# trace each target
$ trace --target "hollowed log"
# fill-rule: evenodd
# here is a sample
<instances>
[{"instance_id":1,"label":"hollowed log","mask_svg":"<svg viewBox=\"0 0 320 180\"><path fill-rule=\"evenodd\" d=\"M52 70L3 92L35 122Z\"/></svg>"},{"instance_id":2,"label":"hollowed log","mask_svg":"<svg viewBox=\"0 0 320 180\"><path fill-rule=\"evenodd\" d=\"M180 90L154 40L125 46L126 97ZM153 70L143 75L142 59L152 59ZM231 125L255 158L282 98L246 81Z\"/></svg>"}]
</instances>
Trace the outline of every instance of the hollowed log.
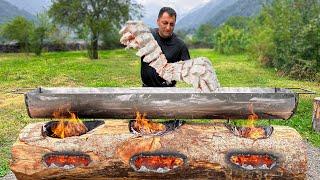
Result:
<instances>
[{"instance_id":1,"label":"hollowed log","mask_svg":"<svg viewBox=\"0 0 320 180\"><path fill-rule=\"evenodd\" d=\"M10 165L11 169L19 179L35 179L44 178L67 179L71 178L82 179L117 178L141 178L148 179L152 178L173 179L185 178L189 179L198 178L231 179L231 178L254 179L260 178L275 179L283 179L287 178L304 179L307 171L306 147L300 135L292 128L280 126L275 126L272 134L269 138L255 140L236 136L223 124L185 124L177 129L168 133L159 136L153 135L136 135L131 133L128 128L128 122L111 120L113 121L106 121L104 126L100 126L85 134L80 136L61 139L41 136L41 129L44 123L39 123L31 124L24 128L21 133L17 142L13 145L12 152L12 161ZM43 161L43 157L47 154L56 152L80 152L90 156L91 162L86 166L82 166L67 170L62 168L54 167L49 168ZM171 170L159 173L164 166L158 165L149 172L140 172L141 168L134 168L132 165L132 159L139 157L145 157L149 163L148 155L158 155L158 157L174 157L184 159L184 163L179 167L181 160L173 161L173 165L167 165L170 167L179 166ZM260 160L266 154L274 158L276 165L267 164L265 169L258 168L250 170L245 168L241 168L234 163L230 162L230 155L245 156L245 152L255 155L260 155ZM247 163L243 163L243 167L248 167ZM179 154L183 156L173 156Z\"/></svg>"}]
</instances>

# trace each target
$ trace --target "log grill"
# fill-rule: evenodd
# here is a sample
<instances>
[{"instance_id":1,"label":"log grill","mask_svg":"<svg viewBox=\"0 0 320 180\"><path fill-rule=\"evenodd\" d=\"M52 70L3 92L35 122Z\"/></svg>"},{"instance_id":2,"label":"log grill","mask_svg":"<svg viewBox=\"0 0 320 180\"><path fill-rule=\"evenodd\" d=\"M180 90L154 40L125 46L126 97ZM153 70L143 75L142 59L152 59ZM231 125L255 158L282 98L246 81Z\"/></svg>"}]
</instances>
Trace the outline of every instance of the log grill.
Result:
<instances>
[{"instance_id":1,"label":"log grill","mask_svg":"<svg viewBox=\"0 0 320 180\"><path fill-rule=\"evenodd\" d=\"M261 119L279 119L288 120L296 110L298 102L298 94L288 89L276 88L221 88L212 93L198 93L191 89L169 88L39 88L24 95L28 113L31 118L47 118L54 119L55 112L65 113L73 112L80 118L114 118L103 121L83 121L89 131L79 136L75 136L59 139L50 136L50 129L57 121L42 122L30 124L23 129L12 149L12 160L10 167L18 179L25 179L44 178L49 179L74 178L78 179L117 178L164 178L168 179L185 178L210 178L221 179L244 178L273 179L291 178L304 179L306 174L306 147L301 137L296 130L285 126L255 127L262 130L264 136L256 138L245 137L248 132L248 128L232 126L217 122L203 124L199 123L183 123L191 119L246 119L251 115L256 115ZM141 134L133 128L134 119L137 112L145 112L150 119L185 119L168 121L163 123L168 131L148 134Z\"/></svg>"}]
</instances>

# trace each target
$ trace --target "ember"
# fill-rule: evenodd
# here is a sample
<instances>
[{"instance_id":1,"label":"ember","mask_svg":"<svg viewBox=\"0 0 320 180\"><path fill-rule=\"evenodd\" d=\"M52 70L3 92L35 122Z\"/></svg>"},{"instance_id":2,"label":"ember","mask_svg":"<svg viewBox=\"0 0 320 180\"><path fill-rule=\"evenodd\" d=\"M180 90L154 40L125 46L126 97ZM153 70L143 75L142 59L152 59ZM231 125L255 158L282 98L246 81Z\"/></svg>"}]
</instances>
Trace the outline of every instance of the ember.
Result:
<instances>
[{"instance_id":1,"label":"ember","mask_svg":"<svg viewBox=\"0 0 320 180\"><path fill-rule=\"evenodd\" d=\"M132 157L130 163L133 168L137 171L142 172L150 172L165 173L182 166L184 163L185 156L180 154L162 154L158 153L160 154L140 154Z\"/></svg>"},{"instance_id":2,"label":"ember","mask_svg":"<svg viewBox=\"0 0 320 180\"><path fill-rule=\"evenodd\" d=\"M260 170L271 169L276 165L276 159L270 155L266 154L251 154L247 153L249 154L235 154L231 156L230 157L229 159L231 163L235 164L236 166L247 170L251 170L260 169Z\"/></svg>"},{"instance_id":3,"label":"ember","mask_svg":"<svg viewBox=\"0 0 320 180\"><path fill-rule=\"evenodd\" d=\"M46 154L43 158L43 160L48 167L59 167L68 169L81 166L88 166L91 161L90 156L86 154L81 153L77 153L71 152L72 153L66 152L57 152L59 153L54 153Z\"/></svg>"},{"instance_id":4,"label":"ember","mask_svg":"<svg viewBox=\"0 0 320 180\"><path fill-rule=\"evenodd\" d=\"M66 115L64 115L58 112L55 112L54 115L55 118L59 119L59 123L54 124L51 126L51 130L53 133L53 137L62 138L74 136L79 136L88 132L88 129L87 128L80 119L78 119L75 113L68 112L70 113Z\"/></svg>"}]
</instances>

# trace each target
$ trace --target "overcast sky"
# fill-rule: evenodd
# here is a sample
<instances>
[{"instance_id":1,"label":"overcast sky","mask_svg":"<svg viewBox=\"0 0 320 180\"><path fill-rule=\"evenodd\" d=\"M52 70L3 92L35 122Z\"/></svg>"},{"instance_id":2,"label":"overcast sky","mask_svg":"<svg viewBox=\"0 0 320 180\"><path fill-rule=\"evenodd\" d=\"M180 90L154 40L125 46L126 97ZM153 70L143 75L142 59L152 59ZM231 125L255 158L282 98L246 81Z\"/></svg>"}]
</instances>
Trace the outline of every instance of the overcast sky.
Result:
<instances>
[{"instance_id":1,"label":"overcast sky","mask_svg":"<svg viewBox=\"0 0 320 180\"><path fill-rule=\"evenodd\" d=\"M143 21L149 25L151 26L155 26L155 24L157 17L159 11L161 7L167 6L171 7L176 10L177 14L177 20L181 19L186 13L193 9L203 5L211 0L135 0L139 3L143 5L145 10L144 12L144 16Z\"/></svg>"}]
</instances>

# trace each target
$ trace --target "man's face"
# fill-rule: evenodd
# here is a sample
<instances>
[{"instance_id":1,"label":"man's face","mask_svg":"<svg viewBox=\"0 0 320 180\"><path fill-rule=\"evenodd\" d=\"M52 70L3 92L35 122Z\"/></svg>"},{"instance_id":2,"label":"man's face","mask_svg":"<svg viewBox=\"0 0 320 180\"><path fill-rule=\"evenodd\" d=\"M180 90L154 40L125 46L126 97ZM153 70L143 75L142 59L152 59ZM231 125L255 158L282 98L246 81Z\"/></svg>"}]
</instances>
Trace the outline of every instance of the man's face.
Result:
<instances>
[{"instance_id":1,"label":"man's face","mask_svg":"<svg viewBox=\"0 0 320 180\"><path fill-rule=\"evenodd\" d=\"M159 35L163 38L167 38L171 36L173 32L175 25L176 20L175 16L171 16L166 12L164 12L161 17L157 19L157 23L159 28Z\"/></svg>"}]
</instances>

